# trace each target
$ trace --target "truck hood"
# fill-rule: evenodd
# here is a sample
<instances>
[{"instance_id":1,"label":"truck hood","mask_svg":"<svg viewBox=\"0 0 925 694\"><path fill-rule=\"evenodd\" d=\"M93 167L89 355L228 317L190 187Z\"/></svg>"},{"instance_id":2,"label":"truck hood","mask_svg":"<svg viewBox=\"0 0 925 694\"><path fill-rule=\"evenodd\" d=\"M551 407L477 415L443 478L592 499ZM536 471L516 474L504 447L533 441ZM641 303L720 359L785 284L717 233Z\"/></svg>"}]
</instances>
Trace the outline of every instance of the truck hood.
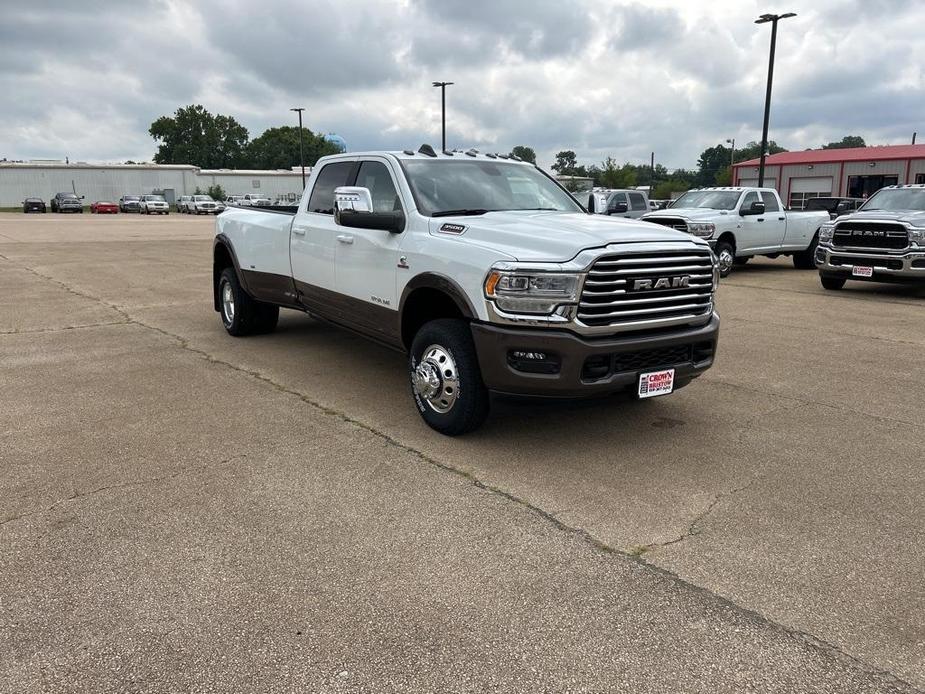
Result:
<instances>
[{"instance_id":1,"label":"truck hood","mask_svg":"<svg viewBox=\"0 0 925 694\"><path fill-rule=\"evenodd\" d=\"M520 261L555 262L566 262L585 249L601 247L615 243L656 242L672 241L707 246L706 242L701 241L688 234L657 225L635 220L580 213L524 210L491 212L478 216L460 216L431 218L430 231L436 235L447 234L461 236L470 242L498 250ZM465 227L460 234L459 227ZM443 228L449 224L449 230Z\"/></svg>"},{"instance_id":2,"label":"truck hood","mask_svg":"<svg viewBox=\"0 0 925 694\"><path fill-rule=\"evenodd\" d=\"M925 227L925 211L896 211L873 210L869 211L864 211L843 215L837 218L836 222L855 221L885 221L907 223L917 227Z\"/></svg>"},{"instance_id":3,"label":"truck hood","mask_svg":"<svg viewBox=\"0 0 925 694\"><path fill-rule=\"evenodd\" d=\"M641 219L678 217L695 222L700 221L707 221L719 218L730 218L735 219L737 216L734 211L709 209L710 208L668 208L666 209L644 214Z\"/></svg>"}]
</instances>

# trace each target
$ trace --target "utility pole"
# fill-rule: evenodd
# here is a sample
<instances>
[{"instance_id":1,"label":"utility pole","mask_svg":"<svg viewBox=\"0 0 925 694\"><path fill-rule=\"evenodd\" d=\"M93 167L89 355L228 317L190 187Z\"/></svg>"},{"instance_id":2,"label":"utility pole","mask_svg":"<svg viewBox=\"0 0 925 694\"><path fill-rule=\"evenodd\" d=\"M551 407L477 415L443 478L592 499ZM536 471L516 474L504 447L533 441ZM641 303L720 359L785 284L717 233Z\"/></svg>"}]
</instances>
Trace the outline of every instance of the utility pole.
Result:
<instances>
[{"instance_id":1,"label":"utility pole","mask_svg":"<svg viewBox=\"0 0 925 694\"><path fill-rule=\"evenodd\" d=\"M432 87L441 87L441 101L442 123L442 147L441 151L446 151L446 111L445 90L447 86L455 84L453 82L439 81L432 82Z\"/></svg>"},{"instance_id":2,"label":"utility pole","mask_svg":"<svg viewBox=\"0 0 925 694\"><path fill-rule=\"evenodd\" d=\"M655 153L651 151L650 162L650 174L649 195L650 199L654 194L655 180L655 170L654 161Z\"/></svg>"},{"instance_id":3,"label":"utility pole","mask_svg":"<svg viewBox=\"0 0 925 694\"><path fill-rule=\"evenodd\" d=\"M305 110L302 106L297 108L291 108L290 111L298 112L299 132L300 160L303 192L305 188L306 182L304 160L303 139L302 112Z\"/></svg>"},{"instance_id":4,"label":"utility pole","mask_svg":"<svg viewBox=\"0 0 925 694\"><path fill-rule=\"evenodd\" d=\"M779 20L797 16L791 12L779 15L771 14L764 14L755 20L755 24L772 23L768 74L763 124L763 129L760 158L758 187L764 187L765 166L768 144L768 133L770 108L777 33L777 25Z\"/></svg>"}]
</instances>

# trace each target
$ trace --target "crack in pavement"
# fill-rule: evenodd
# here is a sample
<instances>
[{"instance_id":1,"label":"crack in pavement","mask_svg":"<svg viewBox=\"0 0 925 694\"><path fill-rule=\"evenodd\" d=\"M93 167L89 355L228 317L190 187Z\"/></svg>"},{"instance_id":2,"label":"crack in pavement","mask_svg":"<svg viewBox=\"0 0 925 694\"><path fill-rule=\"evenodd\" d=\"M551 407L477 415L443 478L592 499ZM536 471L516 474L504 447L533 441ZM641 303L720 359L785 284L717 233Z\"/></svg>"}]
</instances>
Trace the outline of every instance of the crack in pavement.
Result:
<instances>
[{"instance_id":1,"label":"crack in pavement","mask_svg":"<svg viewBox=\"0 0 925 694\"><path fill-rule=\"evenodd\" d=\"M608 544L581 527L567 524L550 512L515 494L481 480L477 475L434 458L422 451L400 441L385 431L311 398L305 394L282 384L258 371L239 366L192 345L187 338L131 316L126 310L104 299L75 290L64 283L26 267L33 274L56 284L74 294L98 302L115 310L129 322L158 333L177 343L181 349L202 357L210 364L221 366L251 377L279 392L294 397L323 414L367 432L388 444L435 468L461 478L476 488L504 499L540 517L562 532L575 537L599 552L632 562L653 573L668 579L683 588L704 596L748 618L828 654L831 658L848 663L866 673L912 692L925 693L894 673L870 664L815 635L777 622L704 587L690 582L674 572L644 559L641 553L622 550ZM692 528L711 512L720 498L741 491L755 481L743 487L718 496L694 522ZM779 396L797 401L802 400L784 395ZM714 381L722 385L735 385Z\"/></svg>"},{"instance_id":2,"label":"crack in pavement","mask_svg":"<svg viewBox=\"0 0 925 694\"><path fill-rule=\"evenodd\" d=\"M728 497L733 496L751 487L756 481L752 480L746 484L727 491L718 493L702 512L695 517L689 525L686 531L676 538L662 542L654 542L647 545L638 546L636 549L638 557L654 548L661 548L680 543L685 540L701 534L701 531L698 526L712 513L720 501Z\"/></svg>"},{"instance_id":3,"label":"crack in pavement","mask_svg":"<svg viewBox=\"0 0 925 694\"><path fill-rule=\"evenodd\" d=\"M0 527L25 518L49 512L66 503L114 490L143 486L198 473L208 469L221 469L235 460L248 457L244 454L239 454L220 461L215 465L205 464L189 468L183 468L172 473L142 480L106 485L85 491L76 490L69 496L58 500L48 506L19 514L0 521Z\"/></svg>"},{"instance_id":4,"label":"crack in pavement","mask_svg":"<svg viewBox=\"0 0 925 694\"><path fill-rule=\"evenodd\" d=\"M0 335L17 335L61 332L73 330L121 325L127 325L132 323L127 320L120 321L104 322L71 326L66 326L55 328L51 328L0 330Z\"/></svg>"}]
</instances>

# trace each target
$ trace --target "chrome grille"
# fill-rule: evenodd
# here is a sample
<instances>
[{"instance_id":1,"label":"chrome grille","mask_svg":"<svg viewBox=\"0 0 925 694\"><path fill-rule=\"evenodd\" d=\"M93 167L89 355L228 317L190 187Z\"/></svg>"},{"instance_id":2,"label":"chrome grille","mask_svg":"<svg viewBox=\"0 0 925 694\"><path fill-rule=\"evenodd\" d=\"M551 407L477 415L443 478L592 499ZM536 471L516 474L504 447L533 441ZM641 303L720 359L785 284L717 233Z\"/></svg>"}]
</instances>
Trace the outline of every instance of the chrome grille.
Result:
<instances>
[{"instance_id":1,"label":"chrome grille","mask_svg":"<svg viewBox=\"0 0 925 694\"><path fill-rule=\"evenodd\" d=\"M650 217L643 220L645 221L669 227L679 231L686 232L688 231L687 223L683 218L669 217Z\"/></svg>"},{"instance_id":2,"label":"chrome grille","mask_svg":"<svg viewBox=\"0 0 925 694\"><path fill-rule=\"evenodd\" d=\"M844 222L836 226L833 236L833 246L845 248L857 248L896 250L906 249L909 245L909 234L907 228L901 224L869 222Z\"/></svg>"},{"instance_id":3,"label":"chrome grille","mask_svg":"<svg viewBox=\"0 0 925 694\"><path fill-rule=\"evenodd\" d=\"M712 310L713 282L713 262L709 249L688 250L603 256L593 263L584 284L578 310L578 321L589 326L616 326L625 329L654 327L677 324L709 315Z\"/></svg>"}]
</instances>

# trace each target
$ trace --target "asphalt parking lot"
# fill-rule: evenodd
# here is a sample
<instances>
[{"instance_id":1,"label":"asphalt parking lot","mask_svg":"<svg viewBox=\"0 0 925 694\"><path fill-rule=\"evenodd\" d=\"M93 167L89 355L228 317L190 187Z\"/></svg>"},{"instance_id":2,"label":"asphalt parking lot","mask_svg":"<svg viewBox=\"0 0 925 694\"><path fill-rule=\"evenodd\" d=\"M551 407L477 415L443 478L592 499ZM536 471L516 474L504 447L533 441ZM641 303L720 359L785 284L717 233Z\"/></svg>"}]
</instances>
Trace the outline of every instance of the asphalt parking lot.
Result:
<instances>
[{"instance_id":1,"label":"asphalt parking lot","mask_svg":"<svg viewBox=\"0 0 925 694\"><path fill-rule=\"evenodd\" d=\"M442 438L421 423L408 395L402 356L293 312L284 312L276 334L239 340L228 338L211 306L211 218L2 214L0 229L0 691L805 691L844 692L919 691L925 687L925 291L852 283L843 292L823 292L815 272L795 271L787 259L754 261L722 283L718 302L723 321L716 367L670 398L555 404L500 400L484 429L461 439Z\"/></svg>"}]
</instances>

